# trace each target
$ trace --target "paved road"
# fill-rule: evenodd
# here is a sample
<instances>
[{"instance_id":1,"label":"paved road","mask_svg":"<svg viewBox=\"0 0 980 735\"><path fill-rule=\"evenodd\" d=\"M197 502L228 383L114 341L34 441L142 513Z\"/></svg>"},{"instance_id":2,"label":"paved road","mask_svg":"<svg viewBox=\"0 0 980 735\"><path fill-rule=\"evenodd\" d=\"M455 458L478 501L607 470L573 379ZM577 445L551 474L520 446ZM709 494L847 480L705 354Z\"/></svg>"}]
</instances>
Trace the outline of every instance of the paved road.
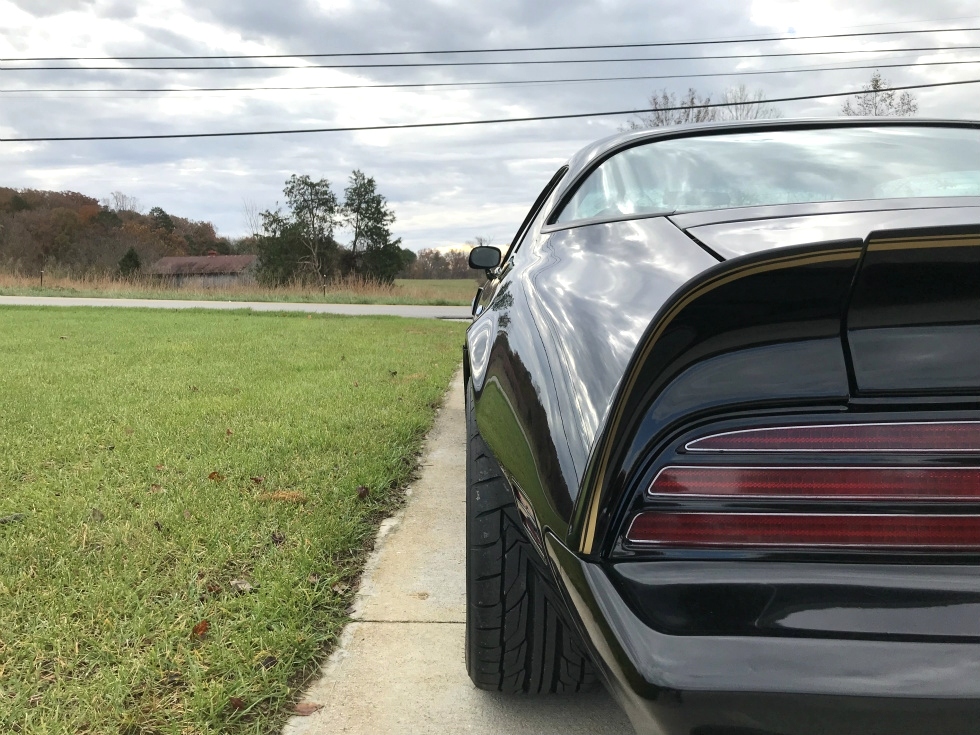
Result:
<instances>
[{"instance_id":1,"label":"paved road","mask_svg":"<svg viewBox=\"0 0 980 735\"><path fill-rule=\"evenodd\" d=\"M391 735L500 734L626 735L633 731L625 715L603 690L579 696L511 697L475 690L464 668L464 505L465 439L462 380L458 375L428 439L422 462L423 474L410 490L410 499L401 514L383 525L356 600L353 617L342 636L339 647L323 667L322 678L307 691L303 699L323 706L312 716L291 718L283 735Z\"/></svg>"},{"instance_id":2,"label":"paved road","mask_svg":"<svg viewBox=\"0 0 980 735\"><path fill-rule=\"evenodd\" d=\"M250 309L256 311L289 311L351 315L388 315L421 318L470 319L470 308L465 306L374 305L231 301L140 299L49 297L0 296L0 305L60 306L67 307L85 306L172 309Z\"/></svg>"}]
</instances>

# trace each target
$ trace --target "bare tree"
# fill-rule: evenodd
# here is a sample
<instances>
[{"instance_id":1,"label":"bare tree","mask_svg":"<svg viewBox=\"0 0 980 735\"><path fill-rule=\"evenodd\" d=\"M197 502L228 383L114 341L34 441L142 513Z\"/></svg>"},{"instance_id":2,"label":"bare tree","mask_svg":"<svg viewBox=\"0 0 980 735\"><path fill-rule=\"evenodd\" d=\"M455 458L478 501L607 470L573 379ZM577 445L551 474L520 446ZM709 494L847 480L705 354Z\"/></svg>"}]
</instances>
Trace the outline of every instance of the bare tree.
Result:
<instances>
[{"instance_id":1,"label":"bare tree","mask_svg":"<svg viewBox=\"0 0 980 735\"><path fill-rule=\"evenodd\" d=\"M882 77L878 70L873 73L870 83L862 87L863 91L846 100L841 109L844 116L914 116L918 109L918 102L910 92L904 91L896 99L896 91L890 88L890 82Z\"/></svg>"},{"instance_id":2,"label":"bare tree","mask_svg":"<svg viewBox=\"0 0 980 735\"><path fill-rule=\"evenodd\" d=\"M106 208L118 212L129 211L138 213L142 213L143 209L141 204L138 198L130 196L118 191L112 191L110 196L101 200L101 204Z\"/></svg>"},{"instance_id":3,"label":"bare tree","mask_svg":"<svg viewBox=\"0 0 980 735\"><path fill-rule=\"evenodd\" d=\"M472 247L479 247L490 246L492 245L493 237L491 236L478 236L480 235L474 237L472 241L467 241L466 244Z\"/></svg>"},{"instance_id":4,"label":"bare tree","mask_svg":"<svg viewBox=\"0 0 980 735\"><path fill-rule=\"evenodd\" d=\"M250 236L254 238L259 236L262 231L262 223L256 203L252 200L243 198L242 203L242 210L248 232Z\"/></svg>"},{"instance_id":5,"label":"bare tree","mask_svg":"<svg viewBox=\"0 0 980 735\"><path fill-rule=\"evenodd\" d=\"M648 98L649 110L636 114L636 119L628 121L625 130L631 130L724 120L739 120L773 118L781 117L781 110L766 101L762 90L751 92L742 85L726 90L717 106L712 106L711 95L700 96L697 90L690 88L682 98L664 89Z\"/></svg>"},{"instance_id":6,"label":"bare tree","mask_svg":"<svg viewBox=\"0 0 980 735\"><path fill-rule=\"evenodd\" d=\"M700 98L695 88L690 88L682 98L664 89L648 98L649 110L636 114L637 120L627 121L627 129L634 130L638 129L715 121L717 117L717 108L704 106L711 103L710 94Z\"/></svg>"},{"instance_id":7,"label":"bare tree","mask_svg":"<svg viewBox=\"0 0 980 735\"><path fill-rule=\"evenodd\" d=\"M726 107L718 108L719 112L718 119L725 120L748 120L781 118L782 114L778 107L766 101L764 93L760 90L753 92L749 91L744 84L726 90L722 99Z\"/></svg>"}]
</instances>

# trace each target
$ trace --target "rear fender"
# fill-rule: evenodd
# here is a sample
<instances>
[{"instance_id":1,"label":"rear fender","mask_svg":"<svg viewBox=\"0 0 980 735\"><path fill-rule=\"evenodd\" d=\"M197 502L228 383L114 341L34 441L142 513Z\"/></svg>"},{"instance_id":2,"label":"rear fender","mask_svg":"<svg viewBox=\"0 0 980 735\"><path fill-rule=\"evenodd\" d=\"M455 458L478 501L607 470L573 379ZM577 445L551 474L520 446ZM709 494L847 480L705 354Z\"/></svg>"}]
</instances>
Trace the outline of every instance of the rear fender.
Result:
<instances>
[{"instance_id":1,"label":"rear fender","mask_svg":"<svg viewBox=\"0 0 980 735\"><path fill-rule=\"evenodd\" d=\"M829 411L845 406L851 391L842 330L849 295L865 246L859 239L791 248L734 259L707 270L680 289L655 316L637 345L590 457L578 496L568 537L569 546L586 555L598 554L633 473L674 434L699 416L751 406L754 411L801 405L826 406Z\"/></svg>"}]
</instances>

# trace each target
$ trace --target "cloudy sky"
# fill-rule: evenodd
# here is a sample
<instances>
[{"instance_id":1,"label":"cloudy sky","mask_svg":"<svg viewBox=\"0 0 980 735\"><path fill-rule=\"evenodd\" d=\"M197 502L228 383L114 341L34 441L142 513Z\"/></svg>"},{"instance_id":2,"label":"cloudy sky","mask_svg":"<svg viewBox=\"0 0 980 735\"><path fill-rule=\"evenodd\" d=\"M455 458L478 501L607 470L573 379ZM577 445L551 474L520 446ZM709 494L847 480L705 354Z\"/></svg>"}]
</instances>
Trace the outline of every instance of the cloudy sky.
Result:
<instances>
[{"instance_id":1,"label":"cloudy sky","mask_svg":"<svg viewBox=\"0 0 980 735\"><path fill-rule=\"evenodd\" d=\"M13 61L27 57L203 56L257 54L350 54L656 42L980 26L977 0L822 0L565 0L561 2L495 0L0 0L0 186L78 191L101 198L116 190L177 215L214 222L221 234L238 237L247 231L245 208L274 208L286 179L294 173L329 179L338 195L355 167L374 177L398 216L394 231L412 249L457 245L481 235L508 242L530 203L558 166L582 145L615 132L627 122L626 116L449 128L200 139L20 143L17 138L252 131L473 120L640 109L654 89L685 90L689 85L713 96L740 82L773 98L857 89L871 77L870 68L726 77L733 72L882 64L882 75L894 84L918 84L980 78L980 65L924 66L923 62L980 59L980 32L748 43L728 45L539 52L180 61ZM916 91L921 116L980 118L980 85ZM737 54L742 58L515 65L330 68L315 65L640 58ZM314 87L425 83L426 87L195 92L138 92L121 90L233 87ZM841 98L778 104L785 117L838 115ZM702 78L441 86L448 82L501 82L710 73ZM130 66L219 66L210 70L137 70ZM272 64L310 68L233 70L227 67ZM895 49L937 46L958 50L899 52ZM853 55L812 55L815 51L877 51Z\"/></svg>"}]
</instances>

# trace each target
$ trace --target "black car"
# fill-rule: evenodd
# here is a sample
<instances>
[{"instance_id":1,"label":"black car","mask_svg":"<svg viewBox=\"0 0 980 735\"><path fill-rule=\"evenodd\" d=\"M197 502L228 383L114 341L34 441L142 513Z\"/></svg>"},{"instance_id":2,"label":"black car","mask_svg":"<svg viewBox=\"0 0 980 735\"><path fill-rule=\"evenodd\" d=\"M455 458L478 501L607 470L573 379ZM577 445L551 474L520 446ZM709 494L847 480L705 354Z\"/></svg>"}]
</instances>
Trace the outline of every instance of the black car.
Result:
<instances>
[{"instance_id":1,"label":"black car","mask_svg":"<svg viewBox=\"0 0 980 735\"><path fill-rule=\"evenodd\" d=\"M642 733L694 734L980 733L980 122L847 119L740 123L660 129L616 136L583 149L555 174L534 204L506 253L486 247L473 250L470 265L487 270L488 281L476 299L464 355L468 421L466 658L470 677L481 688L506 692L576 692L601 679Z\"/></svg>"}]
</instances>

